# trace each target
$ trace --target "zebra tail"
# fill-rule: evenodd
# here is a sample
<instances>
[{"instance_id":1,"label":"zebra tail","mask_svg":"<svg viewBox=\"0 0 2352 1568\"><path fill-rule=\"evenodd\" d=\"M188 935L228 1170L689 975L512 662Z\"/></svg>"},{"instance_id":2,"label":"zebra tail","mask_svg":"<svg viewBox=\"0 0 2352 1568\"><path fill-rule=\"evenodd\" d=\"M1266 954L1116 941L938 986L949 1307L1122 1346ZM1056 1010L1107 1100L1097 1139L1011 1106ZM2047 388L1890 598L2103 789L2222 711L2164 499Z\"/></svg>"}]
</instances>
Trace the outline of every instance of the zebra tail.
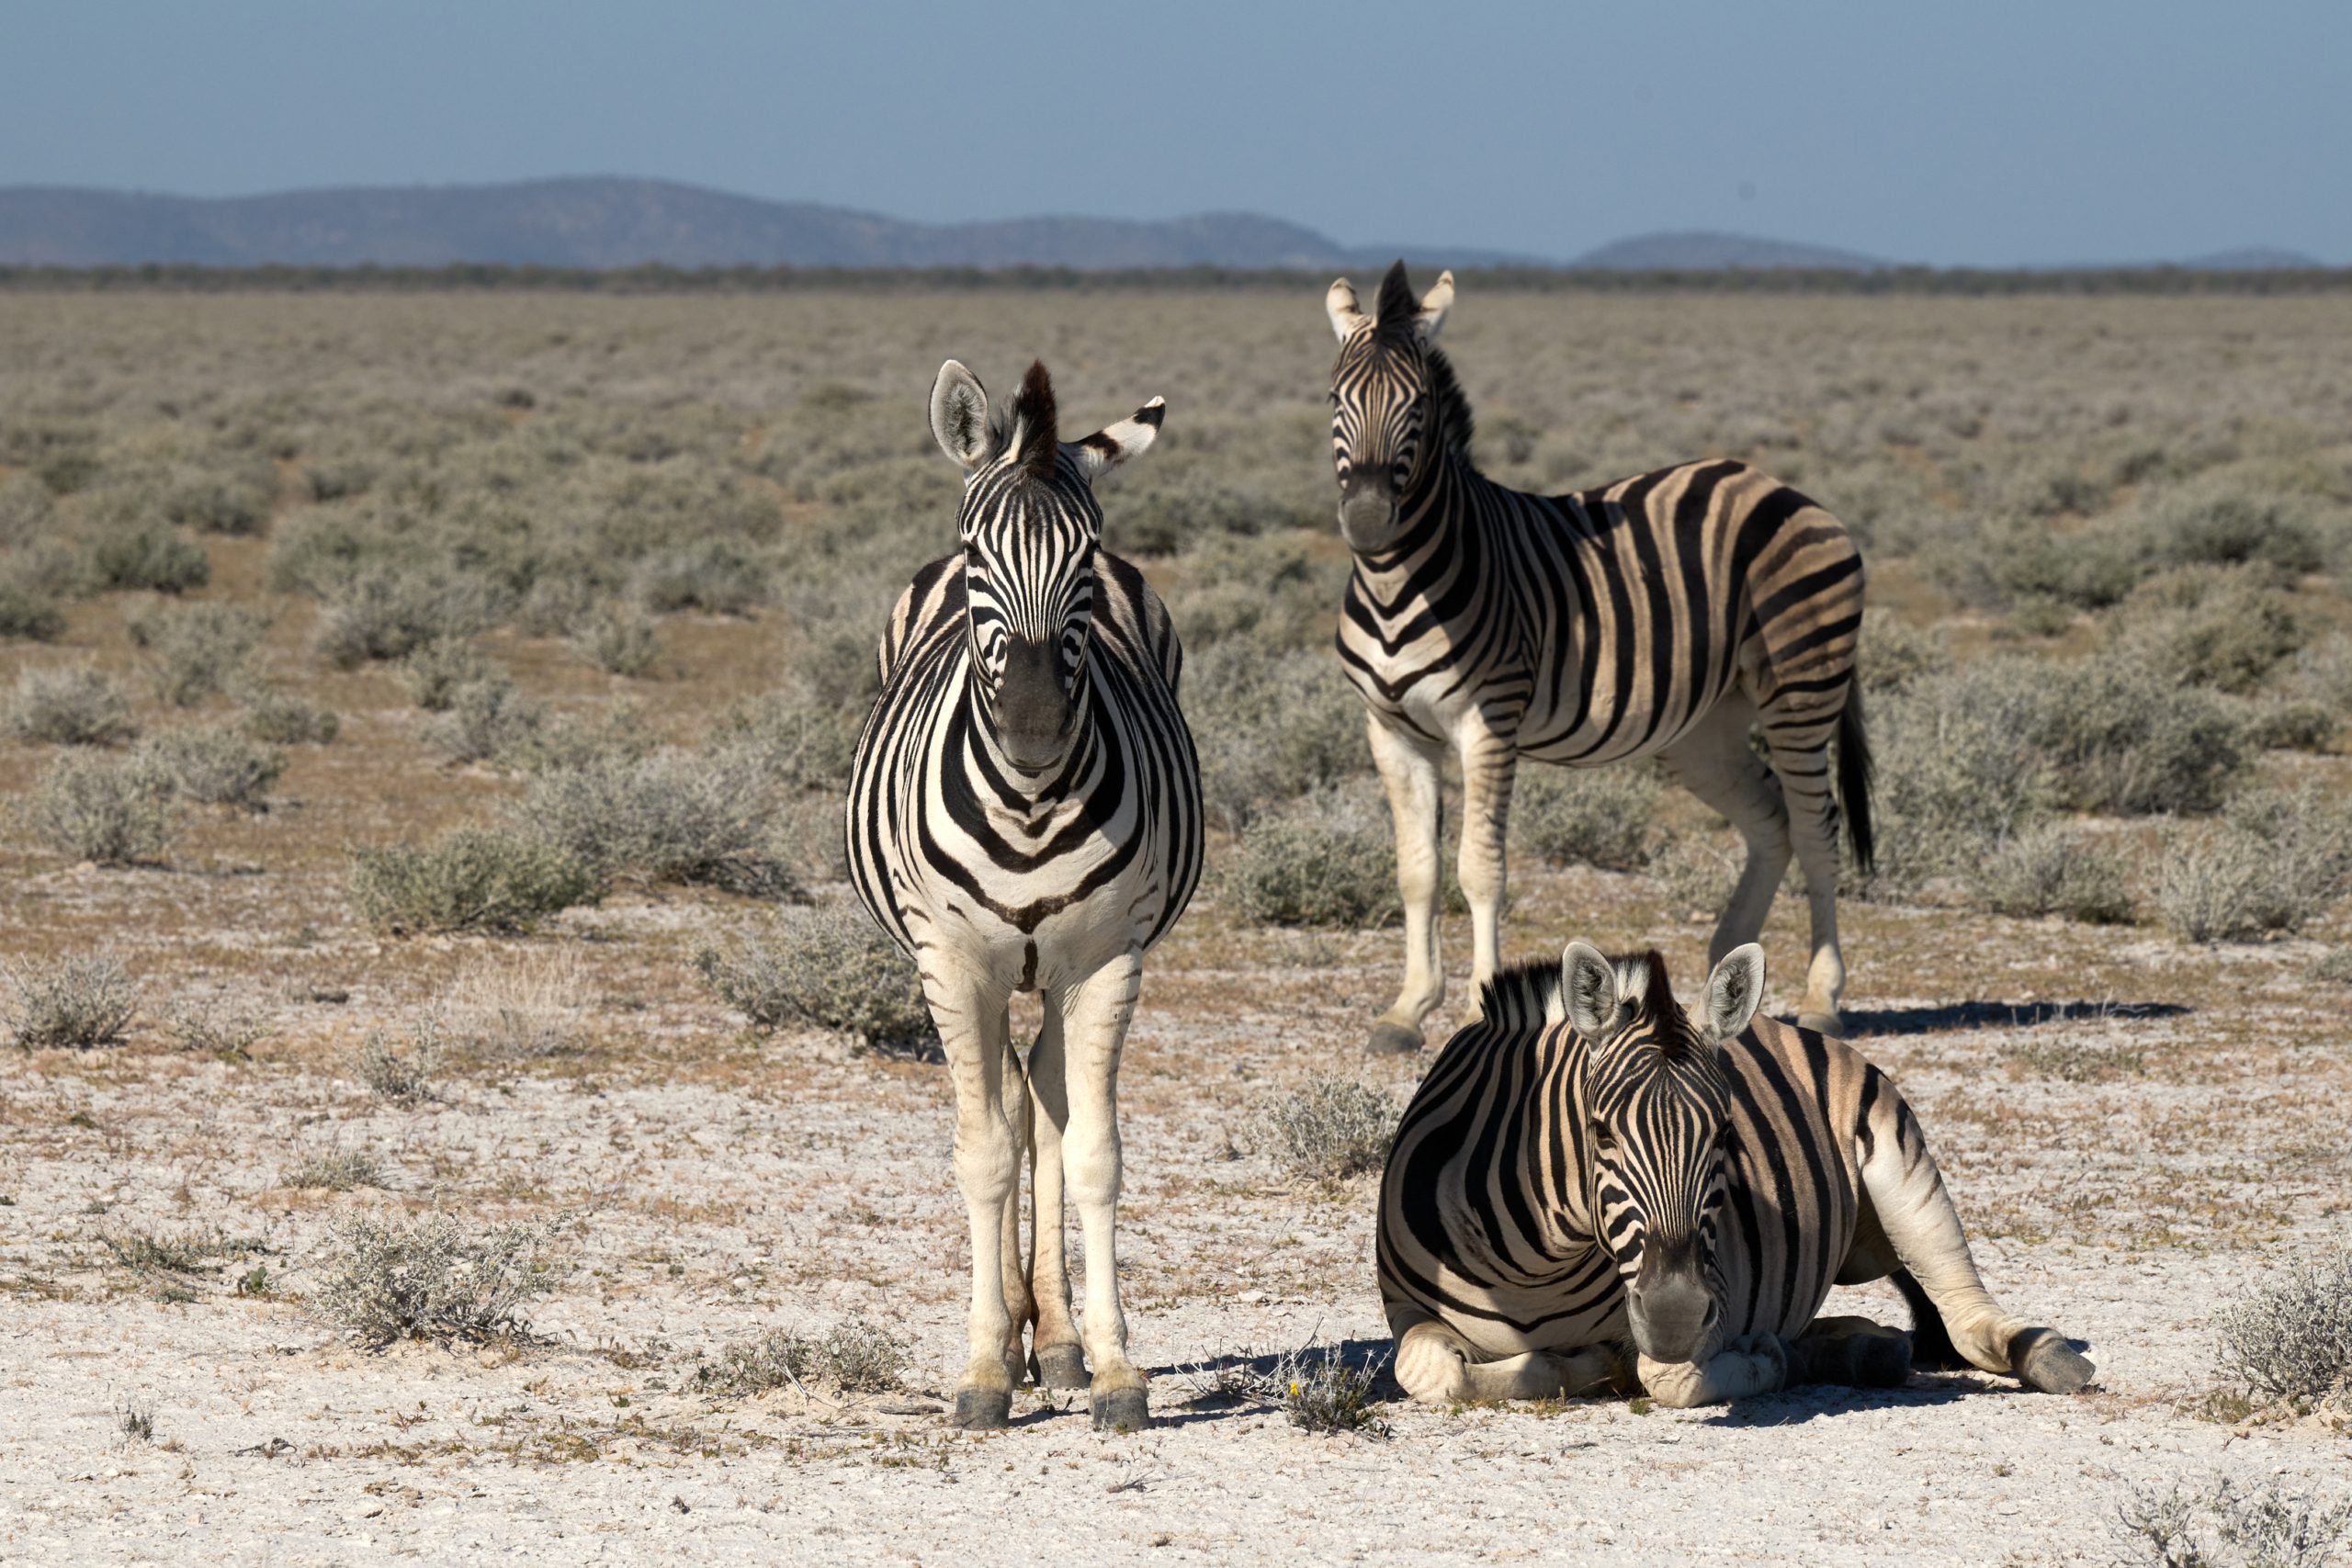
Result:
<instances>
[{"instance_id":1,"label":"zebra tail","mask_svg":"<svg viewBox=\"0 0 2352 1568\"><path fill-rule=\"evenodd\" d=\"M1918 1370L1965 1370L1970 1365L1956 1348L1938 1308L1907 1269L1898 1269L1890 1276L1909 1307L1913 1318L1911 1364Z\"/></svg>"},{"instance_id":2,"label":"zebra tail","mask_svg":"<svg viewBox=\"0 0 2352 1568\"><path fill-rule=\"evenodd\" d=\"M1863 715L1860 686L1857 683L1850 686L1838 720L1837 788L1840 812L1846 825L1853 855L1860 872L1867 877L1874 871L1875 845L1870 801L1873 769Z\"/></svg>"}]
</instances>

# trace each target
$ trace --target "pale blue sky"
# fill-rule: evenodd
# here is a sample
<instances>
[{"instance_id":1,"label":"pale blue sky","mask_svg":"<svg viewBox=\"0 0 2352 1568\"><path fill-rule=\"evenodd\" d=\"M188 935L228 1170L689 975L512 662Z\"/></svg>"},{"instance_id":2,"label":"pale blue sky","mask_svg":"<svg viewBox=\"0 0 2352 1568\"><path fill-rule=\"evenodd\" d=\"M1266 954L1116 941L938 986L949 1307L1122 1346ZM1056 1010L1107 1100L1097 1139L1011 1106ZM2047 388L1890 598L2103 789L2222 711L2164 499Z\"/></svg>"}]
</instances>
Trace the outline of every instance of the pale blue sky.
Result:
<instances>
[{"instance_id":1,"label":"pale blue sky","mask_svg":"<svg viewBox=\"0 0 2352 1568\"><path fill-rule=\"evenodd\" d=\"M312 0L13 0L0 6L0 184L75 184L209 195L340 184L475 182L563 174L636 174L935 220L1062 212L1136 217L1247 209L1302 221L1345 243L1472 244L1563 257L1629 233L1676 227L1732 229L1946 265L2163 258L2261 243L2352 264L2352 0L1722 4L1370 3L1325 11L1280 0L1064 4L805 4Z\"/></svg>"}]
</instances>

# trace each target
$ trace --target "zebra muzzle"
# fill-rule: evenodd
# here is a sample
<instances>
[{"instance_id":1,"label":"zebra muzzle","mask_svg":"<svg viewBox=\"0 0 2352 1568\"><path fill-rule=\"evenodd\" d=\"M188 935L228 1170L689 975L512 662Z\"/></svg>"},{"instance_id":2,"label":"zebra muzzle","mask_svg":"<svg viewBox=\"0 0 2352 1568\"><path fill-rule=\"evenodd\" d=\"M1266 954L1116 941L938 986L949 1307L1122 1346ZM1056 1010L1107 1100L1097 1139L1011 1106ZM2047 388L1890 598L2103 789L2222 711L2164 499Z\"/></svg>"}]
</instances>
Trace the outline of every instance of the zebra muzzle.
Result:
<instances>
[{"instance_id":1,"label":"zebra muzzle","mask_svg":"<svg viewBox=\"0 0 2352 1568\"><path fill-rule=\"evenodd\" d=\"M1628 1291L1628 1325L1636 1346L1643 1355L1658 1362L1676 1363L1690 1360L1712 1321L1713 1302L1711 1292L1695 1269L1654 1269L1645 1266Z\"/></svg>"},{"instance_id":2,"label":"zebra muzzle","mask_svg":"<svg viewBox=\"0 0 2352 1568\"><path fill-rule=\"evenodd\" d=\"M1344 539L1356 550L1375 549L1385 546L1396 523L1396 508L1393 494L1369 488L1343 496L1340 510L1340 524Z\"/></svg>"},{"instance_id":3,"label":"zebra muzzle","mask_svg":"<svg viewBox=\"0 0 2352 1568\"><path fill-rule=\"evenodd\" d=\"M996 738L1008 761L1023 769L1044 769L1060 761L1074 730L1075 706L1062 679L1057 650L1051 641L1016 637L1009 644L994 705Z\"/></svg>"}]
</instances>

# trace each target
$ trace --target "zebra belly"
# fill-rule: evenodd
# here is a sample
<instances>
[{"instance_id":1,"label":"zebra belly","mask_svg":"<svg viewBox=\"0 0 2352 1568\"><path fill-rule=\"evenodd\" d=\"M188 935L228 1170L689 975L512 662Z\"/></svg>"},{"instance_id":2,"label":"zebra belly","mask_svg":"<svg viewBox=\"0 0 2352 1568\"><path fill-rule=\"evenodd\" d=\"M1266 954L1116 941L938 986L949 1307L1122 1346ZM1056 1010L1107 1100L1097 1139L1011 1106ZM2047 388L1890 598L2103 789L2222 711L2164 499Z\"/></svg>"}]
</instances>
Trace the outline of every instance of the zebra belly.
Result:
<instances>
[{"instance_id":1,"label":"zebra belly","mask_svg":"<svg viewBox=\"0 0 2352 1568\"><path fill-rule=\"evenodd\" d=\"M1077 984L1138 945L1148 945L1165 907L1165 877L1116 879L1080 902L1064 907L1026 930L970 900L960 888L941 889L926 907L906 908L911 925L929 928L927 938L956 956L957 962L1008 991L1054 991Z\"/></svg>"}]
</instances>

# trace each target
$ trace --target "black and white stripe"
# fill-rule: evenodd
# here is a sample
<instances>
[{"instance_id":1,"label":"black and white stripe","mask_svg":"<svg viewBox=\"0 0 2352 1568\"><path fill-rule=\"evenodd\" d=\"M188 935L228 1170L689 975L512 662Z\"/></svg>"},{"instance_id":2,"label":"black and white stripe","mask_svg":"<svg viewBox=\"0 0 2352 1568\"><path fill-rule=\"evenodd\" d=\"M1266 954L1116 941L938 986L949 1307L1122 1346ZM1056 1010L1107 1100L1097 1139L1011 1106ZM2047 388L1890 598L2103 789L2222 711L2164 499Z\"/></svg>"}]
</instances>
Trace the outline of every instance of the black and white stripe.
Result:
<instances>
[{"instance_id":1,"label":"black and white stripe","mask_svg":"<svg viewBox=\"0 0 2352 1568\"><path fill-rule=\"evenodd\" d=\"M1341 530L1356 557L1338 633L1339 652L1369 712L1374 750L1396 815L1408 918L1407 986L1374 1033L1375 1050L1413 1049L1444 987L1435 941L1437 766L1448 752L1460 756L1465 796L1460 879L1473 913L1476 982L1494 973L1511 776L1521 757L1583 767L1659 754L1680 780L1742 829L1749 862L1714 938L1715 955L1755 938L1793 849L1808 880L1815 947L1803 1010L1807 1021L1834 1029L1844 973L1837 944L1835 897L1841 800L1858 861L1871 860L1867 751L1852 671L1864 580L1854 543L1834 518L1798 492L1734 460L1692 462L1579 493L1547 497L1512 491L1481 475L1472 460L1470 406L1434 339L1453 299L1451 274L1416 300L1400 263L1386 275L1374 315L1362 313L1345 279L1334 284L1327 305L1340 347L1331 379L1332 436ZM1750 750L1749 727L1760 722L1768 759Z\"/></svg>"},{"instance_id":2,"label":"black and white stripe","mask_svg":"<svg viewBox=\"0 0 2352 1568\"><path fill-rule=\"evenodd\" d=\"M956 1168L975 1224L974 1354L958 1395L966 1425L1001 1425L1020 1369L1023 1319L1036 1322L1034 1355L1043 1382L1087 1384L1070 1311L1062 1236L1064 1181L1088 1238L1087 1335L1098 1424L1133 1424L1144 1418L1143 1377L1126 1361L1111 1230L1120 1173L1114 1089L1119 1050L1139 985L1141 954L1179 918L1202 866L1202 810L1196 754L1177 702L1182 650L1164 606L1133 566L1102 549L1093 478L1148 447L1163 417L1160 400L1080 442L1060 443L1049 378L1034 364L1010 409L992 421L978 380L951 360L933 394L933 433L968 475L958 518L962 550L922 569L894 609L879 650L882 687L855 750L847 814L850 873L860 899L919 964L957 1087ZM1024 1068L1008 1033L1006 998L1028 990L1043 996L1046 1022ZM1019 1259L1017 1158L1033 1140L1036 1217L1030 1261Z\"/></svg>"},{"instance_id":3,"label":"black and white stripe","mask_svg":"<svg viewBox=\"0 0 2352 1568\"><path fill-rule=\"evenodd\" d=\"M1914 1360L1962 1362L2064 1391L2082 1385L2092 1369L2054 1334L2005 1314L1982 1287L1950 1197L1912 1112L1892 1081L1841 1040L1754 1016L1764 976L1760 950L1744 945L1715 968L1695 1016L1677 1004L1657 953L1609 959L1581 942L1569 945L1561 966L1508 969L1487 987L1481 1017L1445 1045L1403 1117L1383 1178L1377 1236L1377 1275L1405 1387L1420 1398L1550 1397L1606 1382L1683 1404L1733 1398L1801 1381L1899 1383ZM1917 1342L1862 1319L1816 1317L1832 1285L1892 1276L1914 1304Z\"/></svg>"}]
</instances>

